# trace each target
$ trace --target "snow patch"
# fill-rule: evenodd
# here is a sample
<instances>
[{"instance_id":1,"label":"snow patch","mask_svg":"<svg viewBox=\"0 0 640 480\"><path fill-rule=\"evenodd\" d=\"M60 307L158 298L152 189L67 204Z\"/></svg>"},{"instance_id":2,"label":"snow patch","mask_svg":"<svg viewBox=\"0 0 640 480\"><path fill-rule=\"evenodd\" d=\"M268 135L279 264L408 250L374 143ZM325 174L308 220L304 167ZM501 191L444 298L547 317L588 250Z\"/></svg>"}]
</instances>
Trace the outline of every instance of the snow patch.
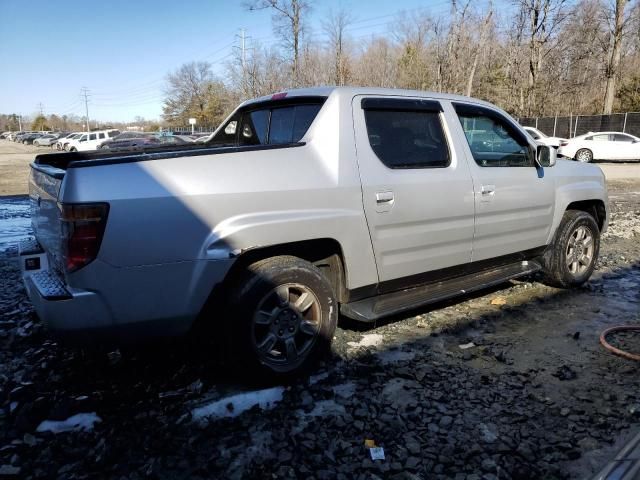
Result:
<instances>
[{"instance_id":1,"label":"snow patch","mask_svg":"<svg viewBox=\"0 0 640 480\"><path fill-rule=\"evenodd\" d=\"M94 411L90 413L82 413L74 415L66 420L60 421L46 420L40 423L36 431L39 432L51 432L56 434L65 432L82 430L85 431L89 431L93 430L95 424L102 421Z\"/></svg>"},{"instance_id":2,"label":"snow patch","mask_svg":"<svg viewBox=\"0 0 640 480\"><path fill-rule=\"evenodd\" d=\"M318 383L323 380L324 380L329 377L329 372L323 372L318 374L310 376L308 381L310 386Z\"/></svg>"},{"instance_id":3,"label":"snow patch","mask_svg":"<svg viewBox=\"0 0 640 480\"><path fill-rule=\"evenodd\" d=\"M274 387L272 388L242 393L223 398L192 410L192 419L197 422L202 422L209 418L214 419L226 417L235 417L250 409L255 406L259 406L263 410L274 408L275 404L281 401L283 396L284 387Z\"/></svg>"},{"instance_id":4,"label":"snow patch","mask_svg":"<svg viewBox=\"0 0 640 480\"><path fill-rule=\"evenodd\" d=\"M354 347L370 347L380 345L383 341L384 337L380 334L364 334L359 342L348 342L347 345Z\"/></svg>"}]
</instances>

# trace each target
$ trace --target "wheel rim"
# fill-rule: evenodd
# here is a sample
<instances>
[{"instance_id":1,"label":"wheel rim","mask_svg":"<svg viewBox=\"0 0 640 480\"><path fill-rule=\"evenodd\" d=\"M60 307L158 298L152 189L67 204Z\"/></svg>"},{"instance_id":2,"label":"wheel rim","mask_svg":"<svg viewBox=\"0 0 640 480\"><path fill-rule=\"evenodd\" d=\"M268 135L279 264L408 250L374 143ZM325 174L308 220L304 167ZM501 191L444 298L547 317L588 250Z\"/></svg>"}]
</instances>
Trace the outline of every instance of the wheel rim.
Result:
<instances>
[{"instance_id":1,"label":"wheel rim","mask_svg":"<svg viewBox=\"0 0 640 480\"><path fill-rule=\"evenodd\" d=\"M583 162L588 162L591 160L591 156L589 152L585 150L580 150L582 151L579 151L576 157L578 161Z\"/></svg>"},{"instance_id":2,"label":"wheel rim","mask_svg":"<svg viewBox=\"0 0 640 480\"><path fill-rule=\"evenodd\" d=\"M261 362L276 370L286 371L296 367L307 357L318 337L322 320L322 311L317 296L308 287L298 284L284 284L273 289L265 295L259 303L252 320L252 336L253 346Z\"/></svg>"},{"instance_id":3,"label":"wheel rim","mask_svg":"<svg viewBox=\"0 0 640 480\"><path fill-rule=\"evenodd\" d=\"M582 274L588 270L593 262L594 242L594 238L593 234L589 228L585 226L578 226L572 233L569 238L566 251L566 264L569 271L574 276Z\"/></svg>"}]
</instances>

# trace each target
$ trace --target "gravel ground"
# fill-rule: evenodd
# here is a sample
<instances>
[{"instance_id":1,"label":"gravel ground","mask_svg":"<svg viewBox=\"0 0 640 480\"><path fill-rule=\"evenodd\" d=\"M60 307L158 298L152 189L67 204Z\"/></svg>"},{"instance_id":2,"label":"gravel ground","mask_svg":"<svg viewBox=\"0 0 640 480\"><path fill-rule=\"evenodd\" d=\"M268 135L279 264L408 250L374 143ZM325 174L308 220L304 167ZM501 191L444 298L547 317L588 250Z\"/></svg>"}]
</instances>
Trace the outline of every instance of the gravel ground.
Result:
<instances>
[{"instance_id":1,"label":"gravel ground","mask_svg":"<svg viewBox=\"0 0 640 480\"><path fill-rule=\"evenodd\" d=\"M343 320L334 340L334 352L310 378L279 387L255 381L241 381L215 351L183 341L132 351L100 352L61 346L46 336L23 291L13 248L5 248L0 257L0 436L0 478L158 478L453 479L460 480L584 478L597 471L640 425L640 387L639 364L608 354L598 343L599 332L612 325L640 323L640 182L610 183L613 214L609 232L604 236L598 268L592 280L579 290L565 291L544 286L536 275L367 328ZM365 439L384 449L385 460L372 460ZM623 336L612 339L633 348L638 345L637 337ZM264 404L240 413L253 396ZM203 418L203 409L222 418Z\"/></svg>"}]
</instances>

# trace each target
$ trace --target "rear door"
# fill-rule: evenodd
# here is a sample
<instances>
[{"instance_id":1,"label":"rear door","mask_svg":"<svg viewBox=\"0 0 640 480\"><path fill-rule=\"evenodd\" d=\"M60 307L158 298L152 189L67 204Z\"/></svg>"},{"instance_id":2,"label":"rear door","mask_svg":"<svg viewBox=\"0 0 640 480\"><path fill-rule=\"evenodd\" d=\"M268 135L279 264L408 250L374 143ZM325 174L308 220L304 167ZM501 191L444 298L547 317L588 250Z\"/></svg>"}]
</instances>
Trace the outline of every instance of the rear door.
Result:
<instances>
[{"instance_id":1,"label":"rear door","mask_svg":"<svg viewBox=\"0 0 640 480\"><path fill-rule=\"evenodd\" d=\"M614 134L611 134L613 138L613 142L616 146L616 159L625 160L633 160L640 159L640 142L634 142L635 138L629 135L621 133Z\"/></svg>"},{"instance_id":2,"label":"rear door","mask_svg":"<svg viewBox=\"0 0 640 480\"><path fill-rule=\"evenodd\" d=\"M513 121L496 110L480 106L456 102L454 106L459 120L457 129L466 140L466 150L474 182L476 213L473 247L473 262L525 251L546 245L553 218L555 195L555 183L552 174L545 169L537 168L534 159L535 149L526 136Z\"/></svg>"},{"instance_id":3,"label":"rear door","mask_svg":"<svg viewBox=\"0 0 640 480\"><path fill-rule=\"evenodd\" d=\"M474 224L473 186L468 166L457 154L439 101L405 97L355 96L352 102L358 164L361 178L364 208L375 254L380 282L386 282L452 266L465 265L470 261ZM421 279L414 277L417 284Z\"/></svg>"}]
</instances>

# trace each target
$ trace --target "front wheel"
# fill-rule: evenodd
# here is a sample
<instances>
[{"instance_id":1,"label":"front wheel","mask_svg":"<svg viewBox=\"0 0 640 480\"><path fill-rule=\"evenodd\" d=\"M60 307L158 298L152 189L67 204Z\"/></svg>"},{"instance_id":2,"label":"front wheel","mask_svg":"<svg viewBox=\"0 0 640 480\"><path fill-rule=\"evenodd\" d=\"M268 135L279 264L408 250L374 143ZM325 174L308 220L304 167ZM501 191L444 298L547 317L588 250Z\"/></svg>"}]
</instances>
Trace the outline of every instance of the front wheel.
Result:
<instances>
[{"instance_id":1,"label":"front wheel","mask_svg":"<svg viewBox=\"0 0 640 480\"><path fill-rule=\"evenodd\" d=\"M68 150L71 152L77 152L77 148L76 147L72 147Z\"/></svg>"},{"instance_id":2,"label":"front wheel","mask_svg":"<svg viewBox=\"0 0 640 480\"><path fill-rule=\"evenodd\" d=\"M580 162L585 163L590 163L593 159L593 154L591 150L587 149L581 149L576 152L575 159Z\"/></svg>"},{"instance_id":3,"label":"front wheel","mask_svg":"<svg viewBox=\"0 0 640 480\"><path fill-rule=\"evenodd\" d=\"M551 285L563 288L576 287L581 285L587 281L593 272L599 254L600 238L600 230L593 216L583 211L568 210L564 215L553 241L544 256L544 267L546 278Z\"/></svg>"},{"instance_id":4,"label":"front wheel","mask_svg":"<svg viewBox=\"0 0 640 480\"><path fill-rule=\"evenodd\" d=\"M290 256L278 256L256 262L248 267L237 284L228 313L228 321L233 322L231 326L237 350L243 356L242 360L250 367L257 368L275 376L289 376L305 371L328 351L337 325L338 310L333 290L320 270L310 263L299 258Z\"/></svg>"}]
</instances>

